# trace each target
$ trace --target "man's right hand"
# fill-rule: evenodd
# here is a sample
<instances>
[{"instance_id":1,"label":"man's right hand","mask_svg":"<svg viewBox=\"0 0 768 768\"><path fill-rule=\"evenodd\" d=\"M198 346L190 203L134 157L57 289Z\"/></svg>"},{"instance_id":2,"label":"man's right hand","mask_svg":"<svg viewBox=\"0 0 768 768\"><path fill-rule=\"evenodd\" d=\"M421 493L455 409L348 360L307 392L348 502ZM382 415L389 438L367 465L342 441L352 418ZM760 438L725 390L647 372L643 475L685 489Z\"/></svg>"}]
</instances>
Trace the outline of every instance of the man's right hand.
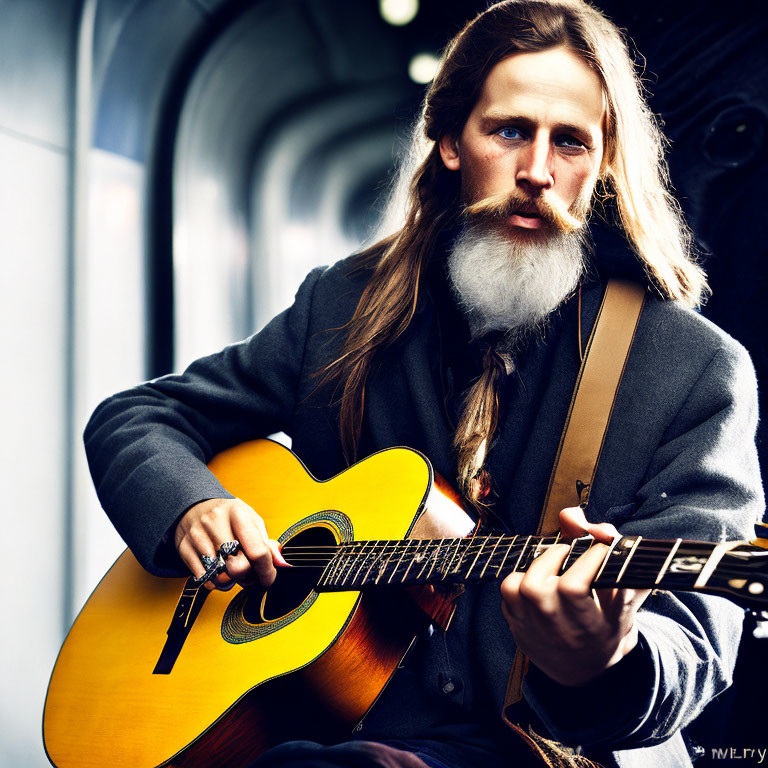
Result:
<instances>
[{"instance_id":1,"label":"man's right hand","mask_svg":"<svg viewBox=\"0 0 768 768\"><path fill-rule=\"evenodd\" d=\"M226 559L226 570L205 584L208 589L229 589L235 582L244 585L260 582L265 588L271 585L276 577L275 565L289 565L283 558L277 541L269 539L263 519L249 506L239 499L211 499L194 504L180 519L175 532L175 546L181 558L197 579L206 572L201 560L202 554L216 558L219 547L224 543L235 540L240 541L241 549L237 554Z\"/></svg>"}]
</instances>

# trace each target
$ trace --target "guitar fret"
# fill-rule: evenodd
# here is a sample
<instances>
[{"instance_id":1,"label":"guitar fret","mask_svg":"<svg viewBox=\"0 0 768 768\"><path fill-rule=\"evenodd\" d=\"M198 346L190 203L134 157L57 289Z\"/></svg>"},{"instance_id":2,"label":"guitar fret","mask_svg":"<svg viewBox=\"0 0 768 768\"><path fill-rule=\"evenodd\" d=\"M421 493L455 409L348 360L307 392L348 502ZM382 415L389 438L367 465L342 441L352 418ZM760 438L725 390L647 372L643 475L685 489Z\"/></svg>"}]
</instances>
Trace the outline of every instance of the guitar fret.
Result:
<instances>
[{"instance_id":1,"label":"guitar fret","mask_svg":"<svg viewBox=\"0 0 768 768\"><path fill-rule=\"evenodd\" d=\"M617 577L614 584L618 584L623 576L639 544L643 537L642 536L638 536L635 541L626 557Z\"/></svg>"},{"instance_id":2,"label":"guitar fret","mask_svg":"<svg viewBox=\"0 0 768 768\"><path fill-rule=\"evenodd\" d=\"M430 578L435 567L438 558L441 554L441 550L443 543L445 540L444 538L440 538L440 543L436 547L432 565L427 575L427 581Z\"/></svg>"},{"instance_id":3,"label":"guitar fret","mask_svg":"<svg viewBox=\"0 0 768 768\"><path fill-rule=\"evenodd\" d=\"M613 554L615 549L619 543L622 539L619 535L613 540L596 576L592 584L598 582L603 573L606 566ZM574 542L575 545L575 539ZM573 550L573 544L572 547ZM570 552L569 555L570 558Z\"/></svg>"},{"instance_id":4,"label":"guitar fret","mask_svg":"<svg viewBox=\"0 0 768 768\"><path fill-rule=\"evenodd\" d=\"M513 572L517 572L519 566L523 556L531 540L532 536L528 536L522 547L520 554L513 568Z\"/></svg>"},{"instance_id":5,"label":"guitar fret","mask_svg":"<svg viewBox=\"0 0 768 768\"><path fill-rule=\"evenodd\" d=\"M363 578L361 583L364 585L369 580L372 570L376 564L381 558L381 553L377 553L371 560L370 564ZM381 542L378 540L372 542L372 551L376 553L377 547Z\"/></svg>"},{"instance_id":6,"label":"guitar fret","mask_svg":"<svg viewBox=\"0 0 768 768\"><path fill-rule=\"evenodd\" d=\"M485 537L476 555L465 576L468 579L471 573L471 572L478 560L483 549L488 542L491 537Z\"/></svg>"},{"instance_id":7,"label":"guitar fret","mask_svg":"<svg viewBox=\"0 0 768 768\"><path fill-rule=\"evenodd\" d=\"M512 539L505 553L501 563L496 573L496 579L500 576L501 572L505 565L510 552L516 543L519 535L515 535Z\"/></svg>"},{"instance_id":8,"label":"guitar fret","mask_svg":"<svg viewBox=\"0 0 768 768\"><path fill-rule=\"evenodd\" d=\"M388 546L388 542L384 546L385 553L388 557L386 559L380 567L377 575L374 580L374 584L378 585L381 578L385 573L388 566L392 559L392 554L387 552Z\"/></svg>"},{"instance_id":9,"label":"guitar fret","mask_svg":"<svg viewBox=\"0 0 768 768\"><path fill-rule=\"evenodd\" d=\"M354 553L351 547L349 549L345 548L345 552L344 556L345 560L343 567L345 571L344 575L340 583L341 587L347 585L347 581L352 574L352 563L350 562L353 558ZM341 565L339 570L343 569Z\"/></svg>"},{"instance_id":10,"label":"guitar fret","mask_svg":"<svg viewBox=\"0 0 768 768\"><path fill-rule=\"evenodd\" d=\"M458 539L458 546L457 550L460 554L458 563L453 570L454 574L462 575L465 562L471 555L474 547L478 539L473 535L468 539Z\"/></svg>"},{"instance_id":11,"label":"guitar fret","mask_svg":"<svg viewBox=\"0 0 768 768\"><path fill-rule=\"evenodd\" d=\"M424 561L420 571L416 578L418 582L421 580L424 571L429 563L430 559L433 555L434 543L432 540L427 540L425 547L424 557Z\"/></svg>"},{"instance_id":12,"label":"guitar fret","mask_svg":"<svg viewBox=\"0 0 768 768\"><path fill-rule=\"evenodd\" d=\"M405 572L400 582L404 583L407 579L408 574L414 562L416 562L419 555L419 549L422 545L423 542L420 540L413 540L416 544L413 555L411 557Z\"/></svg>"},{"instance_id":13,"label":"guitar fret","mask_svg":"<svg viewBox=\"0 0 768 768\"><path fill-rule=\"evenodd\" d=\"M333 584L336 580L344 557L344 547L342 544L338 549L332 561L332 567L329 572L328 579L329 584Z\"/></svg>"},{"instance_id":14,"label":"guitar fret","mask_svg":"<svg viewBox=\"0 0 768 768\"><path fill-rule=\"evenodd\" d=\"M337 571L341 560L343 549L343 545L339 547L324 571L320 581L324 581L324 586L332 586L335 580L336 571Z\"/></svg>"},{"instance_id":15,"label":"guitar fret","mask_svg":"<svg viewBox=\"0 0 768 768\"><path fill-rule=\"evenodd\" d=\"M503 539L503 535L500 535L489 556L486 560L485 564L482 569L480 575L480 579L483 579L485 577L485 573L491 562L499 545Z\"/></svg>"},{"instance_id":16,"label":"guitar fret","mask_svg":"<svg viewBox=\"0 0 768 768\"><path fill-rule=\"evenodd\" d=\"M672 561L675 554L679 548L682 542L682 538L678 538L673 545L654 583L654 584L658 585L667 571Z\"/></svg>"},{"instance_id":17,"label":"guitar fret","mask_svg":"<svg viewBox=\"0 0 768 768\"><path fill-rule=\"evenodd\" d=\"M457 554L459 554L459 549L460 551L462 541L466 541L463 539L457 539L456 542L455 550L453 553L443 574L442 580L444 580L450 575L452 566ZM463 553L459 560L459 564L456 569L459 570L461 566L463 559ZM474 539L470 539L471 542ZM449 550L450 553L450 547Z\"/></svg>"},{"instance_id":18,"label":"guitar fret","mask_svg":"<svg viewBox=\"0 0 768 768\"><path fill-rule=\"evenodd\" d=\"M737 541L731 541L721 542L715 545L699 575L694 584L694 588L699 589L705 586L714 571L727 552L748 542L739 540Z\"/></svg>"},{"instance_id":19,"label":"guitar fret","mask_svg":"<svg viewBox=\"0 0 768 768\"><path fill-rule=\"evenodd\" d=\"M546 550L549 546L544 544L544 537L540 537L537 541L532 553L531 559L529 565L540 555L542 551Z\"/></svg>"},{"instance_id":20,"label":"guitar fret","mask_svg":"<svg viewBox=\"0 0 768 768\"><path fill-rule=\"evenodd\" d=\"M560 572L562 573L566 571L568 566L568 562L572 555L578 539L574 539L571 543L568 554L567 554L565 559L561 567Z\"/></svg>"},{"instance_id":21,"label":"guitar fret","mask_svg":"<svg viewBox=\"0 0 768 768\"><path fill-rule=\"evenodd\" d=\"M358 568L353 577L352 583L356 584L362 570L366 563L370 553L366 551L366 548L370 546L373 551L372 542L367 541L363 543L358 554L359 563Z\"/></svg>"},{"instance_id":22,"label":"guitar fret","mask_svg":"<svg viewBox=\"0 0 768 768\"><path fill-rule=\"evenodd\" d=\"M297 556L320 565L316 586L317 591L363 589L375 584L450 583L459 581L474 582L488 578L500 578L509 573L526 571L537 556L563 540L561 536L490 535L461 538L352 541L312 552L312 547L297 547ZM748 548L749 542L738 541L715 543L677 539L673 541L645 539L641 536L616 537L610 543L591 585L595 588L630 585L638 588L658 586L673 590L699 590L709 593L731 592L737 602L759 604L768 583L762 575L756 577L743 566L750 557L738 548ZM576 558L597 543L590 535L571 541L559 573L564 573ZM189 591L186 586L180 600L194 603L192 595L200 595L200 590ZM323 550L333 554L324 566L316 560ZM735 557L723 557L732 550L737 550ZM515 555L514 566L510 566L513 551ZM742 573L752 579L740 578Z\"/></svg>"},{"instance_id":23,"label":"guitar fret","mask_svg":"<svg viewBox=\"0 0 768 768\"><path fill-rule=\"evenodd\" d=\"M406 541L403 547L401 552L400 557L397 561L394 568L387 581L389 585L392 581L402 563L404 555L406 554L410 541Z\"/></svg>"}]
</instances>

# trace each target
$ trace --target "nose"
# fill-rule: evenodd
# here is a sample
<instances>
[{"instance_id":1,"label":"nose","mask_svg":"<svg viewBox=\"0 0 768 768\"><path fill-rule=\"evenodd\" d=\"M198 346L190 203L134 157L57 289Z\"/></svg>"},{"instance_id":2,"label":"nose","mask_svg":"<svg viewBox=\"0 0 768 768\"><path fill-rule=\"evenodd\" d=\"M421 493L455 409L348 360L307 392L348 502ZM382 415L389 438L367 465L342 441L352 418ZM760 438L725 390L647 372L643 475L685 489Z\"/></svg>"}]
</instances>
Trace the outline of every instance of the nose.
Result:
<instances>
[{"instance_id":1,"label":"nose","mask_svg":"<svg viewBox=\"0 0 768 768\"><path fill-rule=\"evenodd\" d=\"M549 137L539 133L531 141L519 157L519 163L516 178L516 183L530 194L537 194L553 186L554 180L551 169L551 151Z\"/></svg>"}]
</instances>

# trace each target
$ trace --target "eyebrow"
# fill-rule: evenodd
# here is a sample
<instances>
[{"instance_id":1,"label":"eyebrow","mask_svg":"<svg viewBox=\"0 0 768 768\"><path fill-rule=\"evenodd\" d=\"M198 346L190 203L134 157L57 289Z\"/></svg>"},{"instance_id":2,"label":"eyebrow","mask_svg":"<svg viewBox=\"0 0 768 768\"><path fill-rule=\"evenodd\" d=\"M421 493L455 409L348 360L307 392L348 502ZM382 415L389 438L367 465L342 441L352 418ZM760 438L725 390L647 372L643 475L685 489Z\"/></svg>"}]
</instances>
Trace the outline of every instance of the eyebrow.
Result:
<instances>
[{"instance_id":1,"label":"eyebrow","mask_svg":"<svg viewBox=\"0 0 768 768\"><path fill-rule=\"evenodd\" d=\"M529 118L519 115L509 115L500 113L488 112L480 118L481 125L484 130L500 124L515 124L527 129L531 129L535 128L535 122ZM562 131L572 133L583 134L592 138L593 136L592 132L589 128L570 123L556 123L553 128L558 131Z\"/></svg>"}]
</instances>

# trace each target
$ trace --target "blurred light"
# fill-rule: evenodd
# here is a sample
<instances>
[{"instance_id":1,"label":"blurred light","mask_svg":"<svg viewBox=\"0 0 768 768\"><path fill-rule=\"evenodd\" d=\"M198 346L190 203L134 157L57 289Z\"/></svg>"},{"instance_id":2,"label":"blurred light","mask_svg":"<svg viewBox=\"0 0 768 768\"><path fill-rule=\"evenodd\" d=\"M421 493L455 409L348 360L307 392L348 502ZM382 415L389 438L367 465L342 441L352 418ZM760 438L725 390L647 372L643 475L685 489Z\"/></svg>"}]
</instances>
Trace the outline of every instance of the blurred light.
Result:
<instances>
[{"instance_id":1,"label":"blurred light","mask_svg":"<svg viewBox=\"0 0 768 768\"><path fill-rule=\"evenodd\" d=\"M379 8L382 18L388 23L395 26L402 26L407 24L413 20L418 12L419 8L419 0L379 0Z\"/></svg>"},{"instance_id":2,"label":"blurred light","mask_svg":"<svg viewBox=\"0 0 768 768\"><path fill-rule=\"evenodd\" d=\"M436 75L439 64L439 59L434 53L421 53L414 56L410 61L408 70L410 78L415 82L421 84L427 84L431 82Z\"/></svg>"}]
</instances>

